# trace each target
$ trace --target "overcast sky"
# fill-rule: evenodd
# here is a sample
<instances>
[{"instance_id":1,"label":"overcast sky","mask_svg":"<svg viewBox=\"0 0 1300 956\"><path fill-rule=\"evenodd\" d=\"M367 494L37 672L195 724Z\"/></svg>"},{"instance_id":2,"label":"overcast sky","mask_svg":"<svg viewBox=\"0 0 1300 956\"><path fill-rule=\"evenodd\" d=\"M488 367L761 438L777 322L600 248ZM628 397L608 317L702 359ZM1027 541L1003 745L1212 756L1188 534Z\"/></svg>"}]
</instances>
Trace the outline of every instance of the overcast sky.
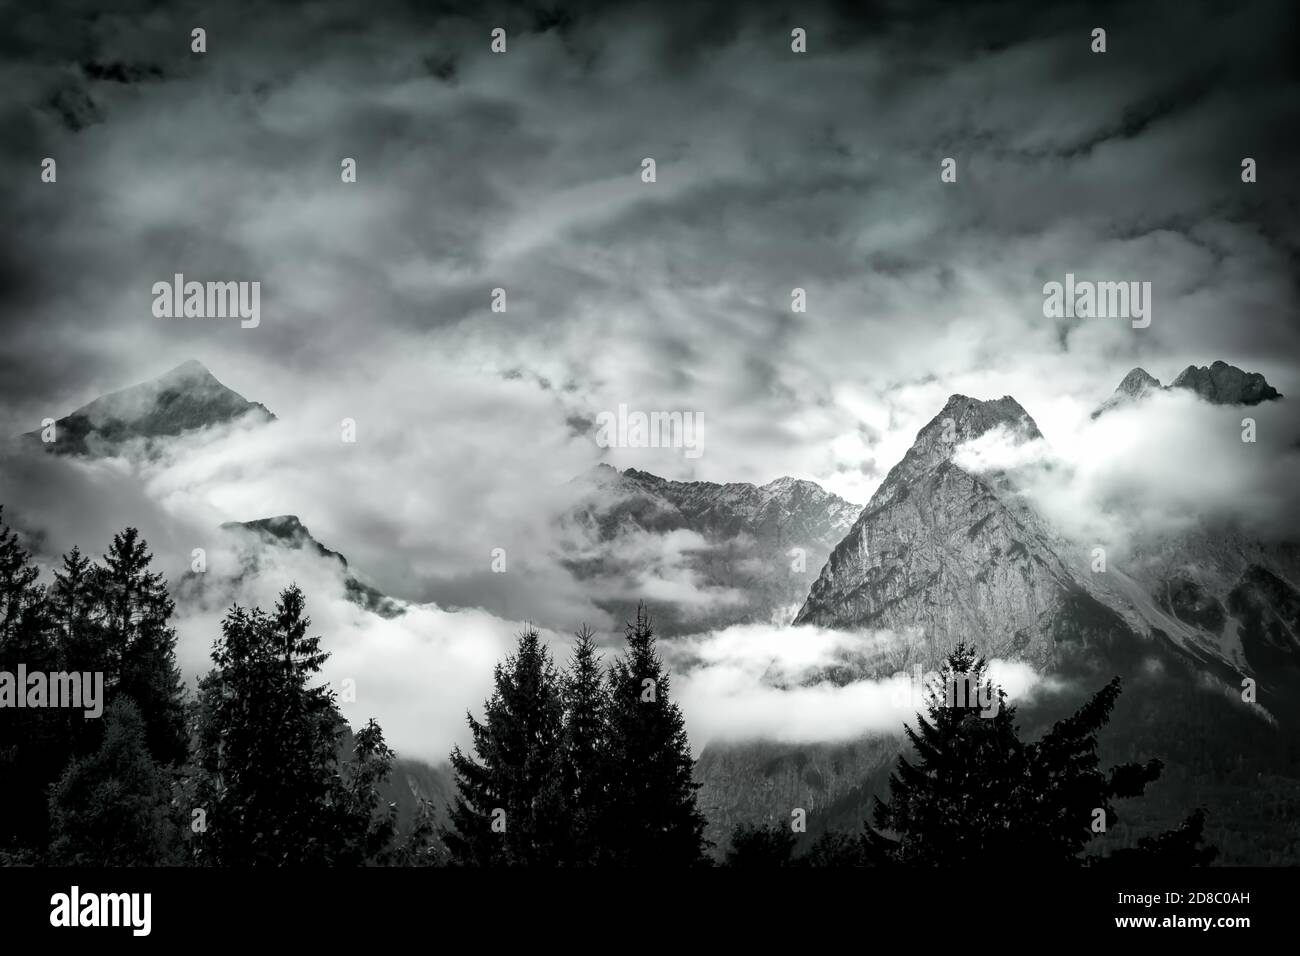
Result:
<instances>
[{"instance_id":1,"label":"overcast sky","mask_svg":"<svg viewBox=\"0 0 1300 956\"><path fill-rule=\"evenodd\" d=\"M292 512L395 595L544 620L602 619L571 581L544 570L548 509L569 479L601 460L673 477L759 482L794 474L862 504L951 392L1019 399L1050 441L1069 435L1135 364L1167 382L1183 367L1221 359L1263 374L1287 396L1300 390L1296 272L1300 242L1298 9L1293 2L1098 4L797 3L548 4L325 2L279 8L238 2L102 5L52 1L7 6L0 41L0 219L0 432L11 435L192 358L282 419L280 425L178 450L169 467L140 472L118 464L55 475L44 461L9 479L8 511L39 512L53 546L101 550L111 529L133 520L168 554L183 555L218 523ZM178 272L191 279L260 281L262 323L154 317L151 287ZM591 423L619 405L702 414L705 452L597 448ZM1090 280L1152 282L1151 327L1119 318L1045 319L1042 287L1071 273ZM534 575L490 576L485 555L501 545ZM342 418L357 420L357 444L339 442ZM1258 183L1241 182L1242 158L1258 161ZM507 53L490 52L492 28L506 28ZM57 183L40 182L42 158L57 160ZM791 52L792 28L807 30L807 54ZM493 288L507 289L508 312L490 311ZM357 183L340 182L343 158L356 159ZM206 29L207 53L191 52L192 28ZM792 288L806 289L807 313L791 312ZM1106 29L1107 53L1091 53L1093 28ZM944 158L957 160L957 182L940 181ZM641 181L645 157L656 159L657 182Z\"/></svg>"}]
</instances>

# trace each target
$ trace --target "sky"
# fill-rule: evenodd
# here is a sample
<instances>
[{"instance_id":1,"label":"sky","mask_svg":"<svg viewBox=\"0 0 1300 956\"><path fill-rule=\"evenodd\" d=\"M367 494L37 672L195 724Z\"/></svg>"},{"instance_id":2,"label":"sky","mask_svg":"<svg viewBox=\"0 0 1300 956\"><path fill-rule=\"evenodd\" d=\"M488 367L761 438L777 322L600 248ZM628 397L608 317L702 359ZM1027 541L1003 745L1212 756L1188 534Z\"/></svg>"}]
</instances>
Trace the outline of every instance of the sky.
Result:
<instances>
[{"instance_id":1,"label":"sky","mask_svg":"<svg viewBox=\"0 0 1300 956\"><path fill-rule=\"evenodd\" d=\"M554 564L553 515L573 478L601 461L675 478L763 482L792 474L862 505L951 393L1017 398L1072 467L1070 487L1042 490L1041 501L1067 519L1082 501L1113 500L1114 477L1176 517L1202 499L1154 496L1197 470L1198 431L1162 404L1187 433L1133 425L1117 445L1086 417L1135 365L1168 383L1182 368L1221 359L1264 376L1286 396L1300 389L1297 301L1300 16L1291 2L1091 4L949 3L510 3L114 4L51 1L2 9L0 129L0 434L14 434L193 358L281 421L176 443L163 464L8 462L0 498L54 553L75 543L97 551L122 523L137 523L172 570L222 522L291 512L389 593L493 632L496 650L522 620L617 627ZM154 316L152 286L177 274L202 281L260 281L261 323ZM1152 319L1045 317L1043 286L1068 274L1095 281L1151 282ZM703 419L703 450L598 447L595 420L619 407L694 413ZM1281 410L1263 410L1272 465L1252 472L1265 514L1294 515L1269 495L1287 481L1279 462L1297 433ZM1220 457L1200 482L1216 501L1245 464ZM491 575L487 555L504 547L515 573ZM1157 474L1130 474L1142 458L1163 463ZM356 443L339 441L342 419L356 421ZM806 53L791 51L792 29L806 30ZM1242 182L1243 158L1256 160L1257 182ZM45 157L57 161L56 182L40 179ZM193 28L206 30L206 52L191 50ZM343 159L356 160L356 182L342 182ZM490 49L495 27L506 30L505 53ZM1106 30L1106 52L1091 51L1096 27ZM495 288L506 290L506 312L491 310ZM806 312L792 311L793 289L805 290ZM643 181L643 159L655 159L655 182Z\"/></svg>"}]
</instances>

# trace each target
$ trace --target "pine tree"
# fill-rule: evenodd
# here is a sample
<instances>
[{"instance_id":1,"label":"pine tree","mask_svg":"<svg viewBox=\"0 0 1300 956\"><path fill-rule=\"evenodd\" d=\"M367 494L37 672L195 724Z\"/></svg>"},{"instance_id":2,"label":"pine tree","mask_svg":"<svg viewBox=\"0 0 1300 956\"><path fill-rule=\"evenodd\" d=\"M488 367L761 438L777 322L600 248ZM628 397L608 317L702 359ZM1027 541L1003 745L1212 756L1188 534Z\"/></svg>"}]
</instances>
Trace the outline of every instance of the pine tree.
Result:
<instances>
[{"instance_id":1,"label":"pine tree","mask_svg":"<svg viewBox=\"0 0 1300 956\"><path fill-rule=\"evenodd\" d=\"M494 669L495 691L486 703L483 723L467 713L475 757L464 754L457 746L450 756L458 791L450 811L451 827L441 831L454 863L461 865L555 865L563 856L569 822L564 800L560 752L564 728L559 676L535 629L529 628L520 636L516 653Z\"/></svg>"},{"instance_id":2,"label":"pine tree","mask_svg":"<svg viewBox=\"0 0 1300 956\"><path fill-rule=\"evenodd\" d=\"M112 696L125 695L137 704L144 720L150 752L162 763L178 763L185 758L188 743L184 723L183 688L175 657L176 634L169 624L174 607L161 574L149 570L152 557L145 541L140 538L137 529L129 527L116 535L101 565L95 566L91 588L102 633L102 666L107 670L106 685L112 688ZM79 638L75 644L84 649L86 641ZM72 571L65 560L65 575Z\"/></svg>"},{"instance_id":3,"label":"pine tree","mask_svg":"<svg viewBox=\"0 0 1300 956\"><path fill-rule=\"evenodd\" d=\"M114 681L117 668L109 665L108 648L96 599L96 575L94 563L76 547L62 557L62 568L54 571L54 582L48 593L50 610L60 669L90 674L105 674L105 696L116 697L117 691ZM72 755L87 756L95 752L102 740L102 729L98 722L84 721L78 713L67 713L64 719L64 733ZM111 704L105 700L105 710Z\"/></svg>"},{"instance_id":4,"label":"pine tree","mask_svg":"<svg viewBox=\"0 0 1300 956\"><path fill-rule=\"evenodd\" d=\"M338 863L360 864L366 861L386 861L396 836L396 805L382 801L380 786L390 775L395 754L387 745L380 727L372 718L355 736L352 757L345 767L344 791L346 795L343 818L348 829Z\"/></svg>"},{"instance_id":5,"label":"pine tree","mask_svg":"<svg viewBox=\"0 0 1300 956\"><path fill-rule=\"evenodd\" d=\"M235 607L227 614L212 654L214 669L200 681L194 774L194 806L204 811L207 827L194 841L197 861L220 866L353 865L364 861L376 831L373 785L392 757L376 727L360 734L359 766L341 767L339 751L346 729L330 689L312 684L327 656L319 647L319 638L309 636L303 593L294 585L283 591L273 614Z\"/></svg>"},{"instance_id":6,"label":"pine tree","mask_svg":"<svg viewBox=\"0 0 1300 956\"><path fill-rule=\"evenodd\" d=\"M48 845L48 819L46 789L64 767L71 752L65 739L64 724L67 714L52 708L6 708L0 712L0 852L15 859L33 860ZM20 664L30 672L58 670L58 654L52 638L53 628L45 589L37 584L39 572L17 536L3 520L3 511L0 507L0 671L15 676ZM26 687L10 686L7 693L26 694Z\"/></svg>"},{"instance_id":7,"label":"pine tree","mask_svg":"<svg viewBox=\"0 0 1300 956\"><path fill-rule=\"evenodd\" d=\"M927 716L917 715L917 731L905 726L905 732L918 757L915 765L901 756L889 784L889 803L877 800L875 824L879 831L894 831L895 840L876 830L867 833L868 844L886 860L920 866L951 865L989 860L992 853L1019 855L1019 842L1030 837L1015 816L1015 792L1028 772L1027 755L1015 729L1014 711L987 678L985 662L962 644L948 658L938 679L927 688Z\"/></svg>"},{"instance_id":8,"label":"pine tree","mask_svg":"<svg viewBox=\"0 0 1300 956\"><path fill-rule=\"evenodd\" d=\"M704 863L707 844L703 836L705 820L697 805L698 784L693 781L693 763L681 711L670 697L670 678L657 654L652 623L643 605L638 606L636 621L626 626L626 653L613 663L609 676L610 719L609 724L609 791L614 802L602 825L603 861L614 865L678 867Z\"/></svg>"},{"instance_id":9,"label":"pine tree","mask_svg":"<svg viewBox=\"0 0 1300 956\"><path fill-rule=\"evenodd\" d=\"M602 819L607 810L608 691L601 669L592 632L584 625L578 633L573 655L563 681L564 726L561 748L561 777L569 827L569 833L562 862L569 865L588 866L596 863L600 852Z\"/></svg>"},{"instance_id":10,"label":"pine tree","mask_svg":"<svg viewBox=\"0 0 1300 956\"><path fill-rule=\"evenodd\" d=\"M179 834L170 814L170 789L167 775L158 767L146 749L144 723L134 703L122 697L105 711L103 741L97 753L85 758L74 758L51 790L49 801L52 838L50 854L52 864L73 866L155 866L179 862Z\"/></svg>"},{"instance_id":11,"label":"pine tree","mask_svg":"<svg viewBox=\"0 0 1300 956\"><path fill-rule=\"evenodd\" d=\"M1013 708L1005 704L1005 695L988 680L985 662L962 644L947 658L940 680L930 688L926 717L918 715L916 731L904 728L917 756L915 764L901 756L890 779L889 802L877 801L873 828L867 828L867 845L878 862L947 867L996 860L1001 865L1053 865L1094 862L1081 855L1103 819L1107 829L1117 821L1113 800L1139 796L1161 771L1159 760L1123 764L1103 773L1098 763L1096 734L1107 721L1122 686L1116 677L1073 715L1060 721L1036 744L1020 741ZM1148 860L1162 853L1172 861L1204 862L1215 852L1200 845L1202 816L1194 813L1181 830L1143 841L1139 848Z\"/></svg>"},{"instance_id":12,"label":"pine tree","mask_svg":"<svg viewBox=\"0 0 1300 956\"><path fill-rule=\"evenodd\" d=\"M93 562L75 547L70 552L62 556L62 569L54 572L55 581L50 590L51 611L58 634L64 665L70 669L101 671L108 669L104 663L95 658L102 653L102 641L91 637L95 599Z\"/></svg>"}]
</instances>

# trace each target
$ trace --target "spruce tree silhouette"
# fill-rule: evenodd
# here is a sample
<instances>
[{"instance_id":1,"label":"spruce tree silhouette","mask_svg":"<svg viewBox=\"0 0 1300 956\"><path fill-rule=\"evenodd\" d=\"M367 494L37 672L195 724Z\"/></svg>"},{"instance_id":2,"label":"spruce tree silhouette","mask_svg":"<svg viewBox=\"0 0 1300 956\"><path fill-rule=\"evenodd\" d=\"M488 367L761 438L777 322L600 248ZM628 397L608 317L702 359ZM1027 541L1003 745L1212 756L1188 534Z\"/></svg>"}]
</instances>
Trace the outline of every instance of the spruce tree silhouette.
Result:
<instances>
[{"instance_id":1,"label":"spruce tree silhouette","mask_svg":"<svg viewBox=\"0 0 1300 956\"><path fill-rule=\"evenodd\" d=\"M597 863L602 843L601 825L608 808L609 750L608 732L609 692L602 673L592 632L584 625L579 631L571 660L563 679L564 724L561 748L563 794L569 825L562 858L556 862L564 865L589 866Z\"/></svg>"},{"instance_id":2,"label":"spruce tree silhouette","mask_svg":"<svg viewBox=\"0 0 1300 956\"><path fill-rule=\"evenodd\" d=\"M219 866L359 865L374 853L373 831L383 831L382 820L376 821L377 797L370 791L386 774L391 755L375 725L358 733L357 764L343 767L339 747L347 730L331 690L313 683L328 655L319 649L319 637L309 637L304 595L295 585L283 590L273 615L234 606L228 613L212 653L214 669L200 681L191 806L204 810L207 829L193 838L196 862Z\"/></svg>"},{"instance_id":3,"label":"spruce tree silhouette","mask_svg":"<svg viewBox=\"0 0 1300 956\"><path fill-rule=\"evenodd\" d=\"M144 722L136 705L123 696L105 711L102 743L98 751L87 758L74 758L50 790L51 837L50 862L58 866L157 866L182 862L180 832L170 813L170 780L147 752Z\"/></svg>"},{"instance_id":4,"label":"spruce tree silhouette","mask_svg":"<svg viewBox=\"0 0 1300 956\"><path fill-rule=\"evenodd\" d=\"M7 700L0 727L0 862L35 863L48 844L47 786L56 779L71 755L65 729L72 714L52 708L14 708L15 700ZM4 522L0 507L0 670L15 676L20 664L30 672L59 670L60 656L52 635L52 624L45 589L37 584L39 571L13 531ZM25 694L27 689L16 685L16 678L8 693ZM83 721L80 712L75 719L95 725L98 721Z\"/></svg>"},{"instance_id":5,"label":"spruce tree silhouette","mask_svg":"<svg viewBox=\"0 0 1300 956\"><path fill-rule=\"evenodd\" d=\"M622 866L675 867L703 864L708 843L703 837L705 820L697 805L698 784L693 781L693 764L682 713L670 697L670 679L656 651L652 622L642 603L633 622L626 626L627 653L614 662L610 672L610 793L614 800L602 829L605 850L601 862Z\"/></svg>"},{"instance_id":6,"label":"spruce tree silhouette","mask_svg":"<svg viewBox=\"0 0 1300 956\"><path fill-rule=\"evenodd\" d=\"M520 636L516 653L495 667L495 691L486 703L483 723L467 713L475 758L464 754L458 746L450 754L458 792L450 810L451 826L440 831L454 864L486 866L552 866L564 857L569 821L565 804L561 749L564 726L559 676L536 630L530 627Z\"/></svg>"},{"instance_id":7,"label":"spruce tree silhouette","mask_svg":"<svg viewBox=\"0 0 1300 956\"><path fill-rule=\"evenodd\" d=\"M1057 723L1038 743L1024 743L1018 736L1014 708L1006 704L1005 694L988 680L986 662L963 644L947 657L940 678L928 688L927 716L917 715L917 730L904 728L916 754L915 764L902 756L890 778L888 802L877 800L873 827L867 827L867 847L876 862L922 866L1061 864L1096 863L1081 854L1104 820L1107 829L1117 821L1113 800L1141 795L1162 769L1158 760L1120 765L1105 773L1099 769L1096 734L1107 721L1121 687L1116 677L1073 715ZM1198 811L1178 830L1146 842L1131 857L1154 861L1161 853L1189 862L1209 862L1215 850L1199 846L1204 812Z\"/></svg>"},{"instance_id":8,"label":"spruce tree silhouette","mask_svg":"<svg viewBox=\"0 0 1300 956\"><path fill-rule=\"evenodd\" d=\"M116 534L102 564L92 567L89 576L89 587L96 627L90 638L103 640L102 662L107 671L106 685L111 687L114 699L119 695L130 698L139 708L151 754L162 764L180 763L186 756L188 744L184 714L182 681L175 657L176 633L169 623L174 607L161 573L149 571L152 556L136 528L129 527ZM65 558L65 574L76 573ZM87 639L77 638L78 648L86 648Z\"/></svg>"}]
</instances>

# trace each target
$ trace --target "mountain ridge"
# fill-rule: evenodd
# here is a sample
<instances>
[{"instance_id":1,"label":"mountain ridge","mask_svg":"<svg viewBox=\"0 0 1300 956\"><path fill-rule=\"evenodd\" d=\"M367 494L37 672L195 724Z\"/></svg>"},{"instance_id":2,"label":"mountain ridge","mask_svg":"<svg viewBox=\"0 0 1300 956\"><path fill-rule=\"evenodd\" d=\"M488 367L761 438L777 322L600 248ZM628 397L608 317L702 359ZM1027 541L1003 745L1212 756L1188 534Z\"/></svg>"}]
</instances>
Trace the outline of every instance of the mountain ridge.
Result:
<instances>
[{"instance_id":1,"label":"mountain ridge","mask_svg":"<svg viewBox=\"0 0 1300 956\"><path fill-rule=\"evenodd\" d=\"M1127 373L1113 394L1090 415L1094 420L1113 408L1140 401L1156 391L1188 390L1212 404L1253 406L1285 397L1269 384L1261 373L1244 371L1221 360L1216 360L1209 366L1190 365L1183 369L1167 387L1139 366Z\"/></svg>"},{"instance_id":2,"label":"mountain ridge","mask_svg":"<svg viewBox=\"0 0 1300 956\"><path fill-rule=\"evenodd\" d=\"M223 384L200 362L191 358L156 378L104 394L54 422L54 442L44 442L40 429L25 433L22 438L40 442L47 452L95 457L116 454L130 442L141 439L148 448L155 441L241 420L247 417L262 424L277 421L275 415L261 403L249 401Z\"/></svg>"}]
</instances>

